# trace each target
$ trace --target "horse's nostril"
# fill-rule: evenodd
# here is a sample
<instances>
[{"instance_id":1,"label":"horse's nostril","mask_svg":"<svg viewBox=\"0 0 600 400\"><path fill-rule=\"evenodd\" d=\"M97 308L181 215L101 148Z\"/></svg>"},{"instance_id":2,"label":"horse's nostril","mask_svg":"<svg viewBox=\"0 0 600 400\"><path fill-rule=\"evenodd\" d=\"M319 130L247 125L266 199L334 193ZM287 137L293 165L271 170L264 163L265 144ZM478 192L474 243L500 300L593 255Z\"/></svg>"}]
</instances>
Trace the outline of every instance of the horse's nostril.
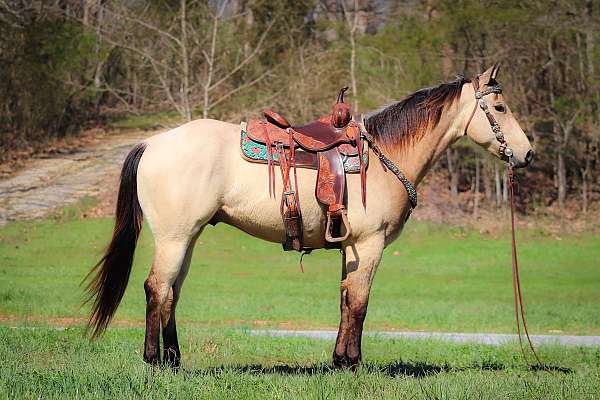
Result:
<instances>
[{"instance_id":1,"label":"horse's nostril","mask_svg":"<svg viewBox=\"0 0 600 400\"><path fill-rule=\"evenodd\" d=\"M534 154L533 150L529 150L526 155L525 157L525 161L527 164L531 163L531 162L533 158Z\"/></svg>"}]
</instances>

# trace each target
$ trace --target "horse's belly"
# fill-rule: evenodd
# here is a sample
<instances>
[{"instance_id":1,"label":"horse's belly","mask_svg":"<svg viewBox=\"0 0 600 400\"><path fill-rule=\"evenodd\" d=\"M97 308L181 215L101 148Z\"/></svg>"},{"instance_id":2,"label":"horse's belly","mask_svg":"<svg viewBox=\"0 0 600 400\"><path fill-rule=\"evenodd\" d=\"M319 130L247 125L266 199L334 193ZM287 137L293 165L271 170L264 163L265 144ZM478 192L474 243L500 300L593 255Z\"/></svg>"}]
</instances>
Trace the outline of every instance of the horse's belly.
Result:
<instances>
[{"instance_id":1,"label":"horse's belly","mask_svg":"<svg viewBox=\"0 0 600 400\"><path fill-rule=\"evenodd\" d=\"M261 239L282 243L285 237L285 233L280 208L282 191L282 180L279 166L275 166L275 189L273 198L269 196L268 168L266 164L251 163L242 159L238 154L238 159L232 161L234 168L231 185L224 195L223 205L215 217L216 222L225 222ZM324 230L326 222L325 210L317 201L314 193L316 181L316 171L305 169L297 169L300 207L302 213L304 246L314 248L321 248L324 244Z\"/></svg>"}]
</instances>

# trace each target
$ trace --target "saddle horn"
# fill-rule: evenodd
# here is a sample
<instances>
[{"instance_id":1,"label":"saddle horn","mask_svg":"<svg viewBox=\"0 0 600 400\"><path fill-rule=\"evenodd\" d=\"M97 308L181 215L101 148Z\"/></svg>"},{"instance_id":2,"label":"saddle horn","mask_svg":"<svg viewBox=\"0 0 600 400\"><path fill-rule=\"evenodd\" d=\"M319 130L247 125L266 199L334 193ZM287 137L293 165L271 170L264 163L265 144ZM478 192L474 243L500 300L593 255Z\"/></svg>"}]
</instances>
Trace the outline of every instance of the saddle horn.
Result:
<instances>
[{"instance_id":1,"label":"saddle horn","mask_svg":"<svg viewBox=\"0 0 600 400\"><path fill-rule=\"evenodd\" d=\"M334 127L338 128L342 128L346 126L350 121L352 116L351 113L351 109L350 105L344 102L344 94L349 88L348 86L344 86L339 92L336 104L334 105L332 113L332 118L331 122Z\"/></svg>"},{"instance_id":2,"label":"saddle horn","mask_svg":"<svg viewBox=\"0 0 600 400\"><path fill-rule=\"evenodd\" d=\"M337 103L344 103L344 96L345 92L350 88L347 86L346 86L342 88L341 89L338 94L337 101Z\"/></svg>"}]
</instances>

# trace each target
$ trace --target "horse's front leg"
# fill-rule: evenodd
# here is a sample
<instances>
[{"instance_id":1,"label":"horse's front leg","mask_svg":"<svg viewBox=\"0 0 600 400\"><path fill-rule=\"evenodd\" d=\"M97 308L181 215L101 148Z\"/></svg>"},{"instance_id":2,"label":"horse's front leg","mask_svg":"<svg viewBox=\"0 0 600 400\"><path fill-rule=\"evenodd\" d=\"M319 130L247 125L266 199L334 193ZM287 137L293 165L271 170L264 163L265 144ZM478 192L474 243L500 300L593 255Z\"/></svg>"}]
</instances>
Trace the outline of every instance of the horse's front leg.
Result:
<instances>
[{"instance_id":1,"label":"horse's front leg","mask_svg":"<svg viewBox=\"0 0 600 400\"><path fill-rule=\"evenodd\" d=\"M378 236L350 244L345 247L342 264L342 279L340 287L341 298L340 305L341 316L339 329L333 357L334 367L356 367L361 359L361 341L363 325L366 315L371 284L380 261L384 245L384 238Z\"/></svg>"}]
</instances>

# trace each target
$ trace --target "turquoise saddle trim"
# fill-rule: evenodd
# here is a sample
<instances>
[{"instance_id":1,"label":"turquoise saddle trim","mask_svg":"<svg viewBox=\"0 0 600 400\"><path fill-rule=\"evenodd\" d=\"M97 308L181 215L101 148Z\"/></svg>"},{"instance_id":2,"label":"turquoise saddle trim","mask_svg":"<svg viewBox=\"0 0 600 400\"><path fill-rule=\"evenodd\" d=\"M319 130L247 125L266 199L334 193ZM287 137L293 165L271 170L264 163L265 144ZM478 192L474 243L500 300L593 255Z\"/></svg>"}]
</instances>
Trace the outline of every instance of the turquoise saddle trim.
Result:
<instances>
[{"instance_id":1,"label":"turquoise saddle trim","mask_svg":"<svg viewBox=\"0 0 600 400\"><path fill-rule=\"evenodd\" d=\"M252 140L243 129L241 132L241 148L244 156L251 160L268 162L267 146L265 144ZM341 154L345 172L350 173L359 173L360 171L359 155L350 156ZM365 148L363 152L363 160L366 166L368 162L368 146L364 145ZM270 155L273 161L278 161L278 153L274 152Z\"/></svg>"}]
</instances>

